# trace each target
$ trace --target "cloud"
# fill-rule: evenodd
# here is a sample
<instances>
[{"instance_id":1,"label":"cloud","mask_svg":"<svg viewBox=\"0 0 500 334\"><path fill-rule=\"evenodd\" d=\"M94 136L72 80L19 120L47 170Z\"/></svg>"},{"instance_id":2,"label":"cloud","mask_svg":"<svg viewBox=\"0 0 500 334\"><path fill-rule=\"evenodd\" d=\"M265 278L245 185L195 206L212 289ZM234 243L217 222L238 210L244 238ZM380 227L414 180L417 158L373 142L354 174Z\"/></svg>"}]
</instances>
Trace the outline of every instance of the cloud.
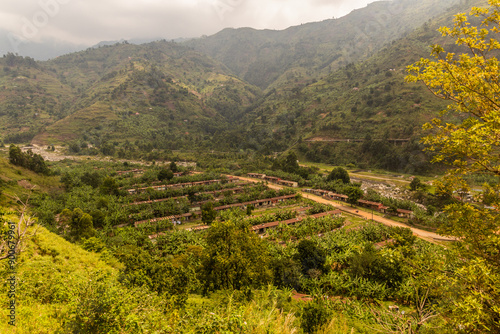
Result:
<instances>
[{"instance_id":1,"label":"cloud","mask_svg":"<svg viewBox=\"0 0 500 334\"><path fill-rule=\"evenodd\" d=\"M0 29L4 29L21 38L36 42L49 38L77 44L91 45L100 41L139 38L159 38L196 37L215 33L226 27L251 27L259 29L283 29L293 25L345 15L354 8L365 6L370 0L215 0L42 0L4 0L0 12Z\"/></svg>"}]
</instances>

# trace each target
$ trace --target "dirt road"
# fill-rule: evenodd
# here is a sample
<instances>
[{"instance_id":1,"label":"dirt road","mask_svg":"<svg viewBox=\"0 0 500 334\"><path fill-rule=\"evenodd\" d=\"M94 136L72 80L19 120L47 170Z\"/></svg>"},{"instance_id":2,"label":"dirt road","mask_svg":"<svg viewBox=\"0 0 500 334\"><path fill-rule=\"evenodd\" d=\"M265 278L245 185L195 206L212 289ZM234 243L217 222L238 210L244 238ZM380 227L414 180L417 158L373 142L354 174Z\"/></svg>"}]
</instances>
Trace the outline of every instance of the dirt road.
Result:
<instances>
[{"instance_id":1,"label":"dirt road","mask_svg":"<svg viewBox=\"0 0 500 334\"><path fill-rule=\"evenodd\" d=\"M420 229L414 228L404 224L387 218L381 217L377 215L373 215L373 220L389 226L404 227L412 229L413 234L423 239L430 241L451 241L455 239L453 239L431 232ZM372 220L372 213L361 210L361 209L343 205L333 201L308 193L302 192L303 197L320 203L333 205L337 208L350 214L358 216L367 220Z\"/></svg>"},{"instance_id":2,"label":"dirt road","mask_svg":"<svg viewBox=\"0 0 500 334\"><path fill-rule=\"evenodd\" d=\"M393 226L410 228L414 235L418 237L431 242L440 241L453 241L454 239L439 235L439 234L415 228L411 227L399 222L387 218L381 217L377 215L373 215L373 220L388 226ZM345 212L368 220L372 219L372 213L348 206L311 194L304 192L300 192L304 198L312 200L316 202L331 205ZM254 183L262 182L262 180L236 176L238 178L250 182L256 182ZM270 188L278 190L285 187L269 183L266 185Z\"/></svg>"}]
</instances>

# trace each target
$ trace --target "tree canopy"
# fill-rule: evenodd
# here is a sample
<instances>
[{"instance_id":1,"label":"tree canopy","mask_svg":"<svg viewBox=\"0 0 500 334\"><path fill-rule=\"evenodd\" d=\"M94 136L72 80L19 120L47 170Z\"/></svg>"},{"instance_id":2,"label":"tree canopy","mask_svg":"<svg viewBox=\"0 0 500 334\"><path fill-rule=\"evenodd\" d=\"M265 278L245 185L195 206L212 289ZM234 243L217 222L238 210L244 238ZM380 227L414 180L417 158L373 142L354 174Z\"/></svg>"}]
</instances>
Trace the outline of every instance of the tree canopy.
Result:
<instances>
[{"instance_id":1,"label":"tree canopy","mask_svg":"<svg viewBox=\"0 0 500 334\"><path fill-rule=\"evenodd\" d=\"M500 45L498 38L500 19L500 0L489 0L489 8L472 8L470 15L473 19L482 18L479 27L471 24L466 14L462 13L455 16L453 28L443 27L439 29L442 35L453 38L460 53L446 52L441 45L432 46L432 54L437 60L422 59L408 68L407 80L411 82L422 81L434 95L451 102L440 116L424 126L432 132L423 139L429 150L437 152L434 161L447 163L453 166L445 182L434 186L449 184L447 191L436 191L450 197L454 192L460 195L470 190L460 175L475 173L500 176L500 93L498 52ZM465 332L500 332L500 302L500 239L498 232L500 228L499 201L495 197L487 196L488 201L474 205L465 202L460 198L444 207L449 219L440 232L461 239L455 244L456 258L456 270L443 275L447 286L445 290L454 301L444 307L448 317ZM451 112L459 122L444 122L444 115ZM492 187L499 190L498 179Z\"/></svg>"},{"instance_id":2,"label":"tree canopy","mask_svg":"<svg viewBox=\"0 0 500 334\"><path fill-rule=\"evenodd\" d=\"M348 196L348 201L349 203L354 205L357 204L359 199L363 196L363 192L359 187L355 186L349 186L344 189L344 193Z\"/></svg>"},{"instance_id":3,"label":"tree canopy","mask_svg":"<svg viewBox=\"0 0 500 334\"><path fill-rule=\"evenodd\" d=\"M340 167L335 167L330 173L327 178L327 181L331 181L340 180L345 184L351 183L350 182L350 178L348 173L344 168Z\"/></svg>"},{"instance_id":4,"label":"tree canopy","mask_svg":"<svg viewBox=\"0 0 500 334\"><path fill-rule=\"evenodd\" d=\"M411 82L422 81L433 94L452 103L441 113L456 112L462 121L456 124L444 122L442 117L434 119L424 127L434 131L424 139L429 150L436 151L435 161L450 163L461 171L487 172L500 176L500 95L499 70L500 64L496 56L500 47L497 37L499 30L499 0L489 0L490 8L472 8L470 16L484 18L479 26L473 26L464 13L456 15L453 28L443 27L439 29L442 35L454 38L456 44L463 53L446 52L441 45L432 45L432 54L437 60L423 59L408 67L407 81Z\"/></svg>"},{"instance_id":5,"label":"tree canopy","mask_svg":"<svg viewBox=\"0 0 500 334\"><path fill-rule=\"evenodd\" d=\"M19 146L11 145L9 149L9 160L12 164L26 168L27 168L35 172L40 174L49 175L50 171L46 164L42 156L38 154L34 154L30 149L25 153L20 150Z\"/></svg>"},{"instance_id":6,"label":"tree canopy","mask_svg":"<svg viewBox=\"0 0 500 334\"><path fill-rule=\"evenodd\" d=\"M270 282L272 275L268 265L269 261L269 254L262 240L242 222L234 220L230 220L223 222L217 222L213 224L208 233L206 238L207 246L203 263L203 271L202 275L206 291L222 289L241 289L249 287L257 287Z\"/></svg>"}]
</instances>

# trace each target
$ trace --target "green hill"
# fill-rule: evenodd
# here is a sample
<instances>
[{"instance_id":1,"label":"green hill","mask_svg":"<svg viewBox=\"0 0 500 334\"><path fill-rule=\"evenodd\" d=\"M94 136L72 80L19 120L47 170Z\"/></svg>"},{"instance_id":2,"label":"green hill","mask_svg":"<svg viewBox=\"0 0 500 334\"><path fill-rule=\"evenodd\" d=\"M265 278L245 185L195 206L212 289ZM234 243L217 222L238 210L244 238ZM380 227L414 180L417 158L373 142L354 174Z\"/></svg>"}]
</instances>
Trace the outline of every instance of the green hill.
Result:
<instances>
[{"instance_id":1,"label":"green hill","mask_svg":"<svg viewBox=\"0 0 500 334\"><path fill-rule=\"evenodd\" d=\"M409 34L388 44L375 54L362 62L350 63L327 75L307 80L296 71L295 79L284 80L268 91L251 112L246 114L244 120L247 147L253 147L270 152L295 148L306 160L336 164L352 164L362 167L378 167L386 169L421 173L430 168L427 157L422 151L423 147L418 143L422 135L422 125L436 116L447 103L436 98L422 85L405 83L406 66L430 54L430 44L439 43L449 49L460 51L448 40L444 40L436 30L442 25L451 25L454 13L469 10L472 3L468 2L455 7L423 25ZM476 5L484 3L480 0Z\"/></svg>"},{"instance_id":2,"label":"green hill","mask_svg":"<svg viewBox=\"0 0 500 334\"><path fill-rule=\"evenodd\" d=\"M249 85L231 74L224 66L189 48L170 42L157 42L139 46L125 43L93 49L60 57L48 62L28 62L29 59L8 55L1 60L3 71L0 78L6 84L2 105L4 112L0 114L2 127L0 131L4 136L5 141L16 142L31 140L38 144L55 144L76 141L98 147L109 140L147 143L153 147L173 149L191 146L195 140L199 144L212 140L215 134L229 127L229 121L237 116L260 95L259 89Z\"/></svg>"},{"instance_id":3,"label":"green hill","mask_svg":"<svg viewBox=\"0 0 500 334\"><path fill-rule=\"evenodd\" d=\"M0 59L0 134L5 142L30 142L42 145L65 144L74 153L115 155L121 158L144 157L159 159L162 150L221 151L255 150L267 154L295 148L307 160L414 171L424 171L428 166L418 141L421 136L421 126L445 106L421 86L405 84L404 79L406 66L429 54L429 45L437 41L446 44L435 30L442 25L450 25L454 14L467 11L474 5L485 5L483 0L415 1L401 0L393 2L377 2L339 19L307 24L280 31L245 29L226 29L215 35L181 44L163 41L139 45L120 43L66 55L46 62L39 62L9 54ZM354 139L354 143L332 143L332 140L348 141Z\"/></svg>"},{"instance_id":4,"label":"green hill","mask_svg":"<svg viewBox=\"0 0 500 334\"><path fill-rule=\"evenodd\" d=\"M28 197L33 193L38 193L57 192L59 188L60 184L58 176L44 176L24 168L10 164L7 158L3 156L3 152L0 151L0 207L2 207L10 209L19 208L20 204L19 199L25 202Z\"/></svg>"},{"instance_id":5,"label":"green hill","mask_svg":"<svg viewBox=\"0 0 500 334\"><path fill-rule=\"evenodd\" d=\"M64 316L71 308L71 302L78 293L78 289L99 273L104 276L117 274L117 270L108 265L96 254L90 253L39 226L34 226L28 232L29 236L17 261L17 271L15 275L17 281L16 294L16 307L17 333L45 333L54 332L62 327ZM7 322L9 311L6 307L2 307L1 313L0 332L5 333L13 333L12 328ZM13 274L2 268L1 277L4 282ZM2 305L8 305L9 299L7 293L2 293L0 298Z\"/></svg>"}]
</instances>

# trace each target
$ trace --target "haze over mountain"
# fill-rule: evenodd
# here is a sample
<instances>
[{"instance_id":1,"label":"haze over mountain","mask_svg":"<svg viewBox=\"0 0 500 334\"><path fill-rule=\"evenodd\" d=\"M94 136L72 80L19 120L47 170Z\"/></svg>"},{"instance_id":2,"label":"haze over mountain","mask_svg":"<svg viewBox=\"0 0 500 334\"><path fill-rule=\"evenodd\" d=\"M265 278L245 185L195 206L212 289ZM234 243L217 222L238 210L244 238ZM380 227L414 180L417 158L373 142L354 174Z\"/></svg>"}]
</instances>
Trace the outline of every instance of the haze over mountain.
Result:
<instances>
[{"instance_id":1,"label":"haze over mountain","mask_svg":"<svg viewBox=\"0 0 500 334\"><path fill-rule=\"evenodd\" d=\"M0 55L10 52L43 60L96 45L103 41L118 41L124 39L133 44L133 40L190 38L213 34L227 27L252 27L258 29L283 29L293 25L346 15L354 9L362 7L374 0L343 0L323 1L307 0L303 1L259 0L246 1L222 0L173 1L152 0L138 3L134 1L108 1L88 0L84 2L60 0L45 0L41 1L20 0L3 3L0 13L0 31L3 38L0 41Z\"/></svg>"},{"instance_id":2,"label":"haze over mountain","mask_svg":"<svg viewBox=\"0 0 500 334\"><path fill-rule=\"evenodd\" d=\"M382 1L369 4L366 8L358 9L341 18L305 24L278 31L246 28L234 29L226 29L212 36L188 41L186 44L220 61L245 80L264 89L276 81L289 70L294 69L301 72L309 78L324 73L329 73L343 65L363 59L379 50L387 43L397 39L421 25L432 17L438 15L461 1L455 0L446 0L442 1L428 0L415 1L411 0L400 0L398 1Z\"/></svg>"}]
</instances>

